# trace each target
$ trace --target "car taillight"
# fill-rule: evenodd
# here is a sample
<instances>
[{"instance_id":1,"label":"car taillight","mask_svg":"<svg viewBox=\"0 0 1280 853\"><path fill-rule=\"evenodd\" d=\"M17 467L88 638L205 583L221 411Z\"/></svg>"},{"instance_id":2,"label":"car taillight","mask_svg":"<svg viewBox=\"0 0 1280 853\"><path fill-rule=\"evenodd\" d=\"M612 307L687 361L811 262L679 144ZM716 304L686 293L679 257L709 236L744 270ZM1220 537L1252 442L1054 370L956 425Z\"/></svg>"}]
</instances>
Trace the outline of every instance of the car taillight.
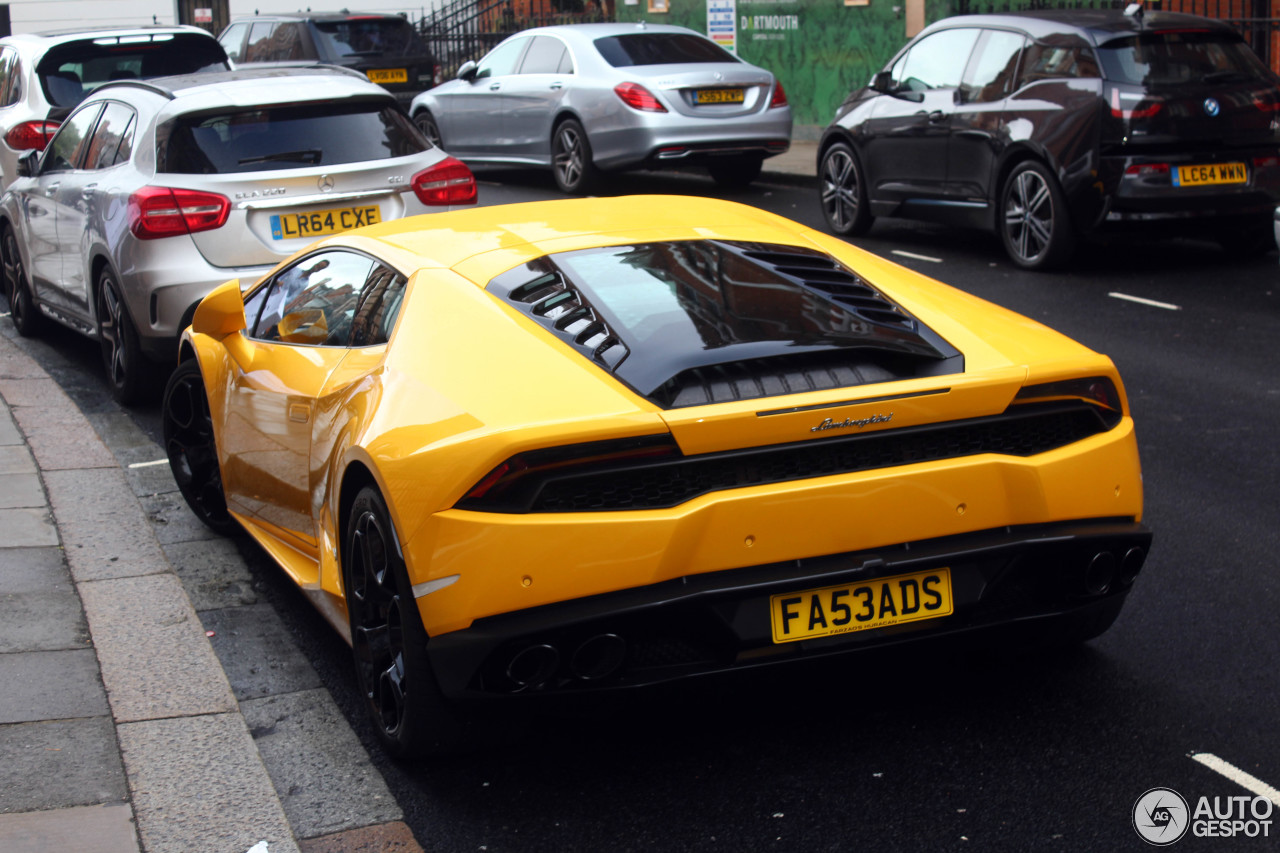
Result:
<instances>
[{"instance_id":1,"label":"car taillight","mask_svg":"<svg viewBox=\"0 0 1280 853\"><path fill-rule=\"evenodd\" d=\"M774 108L783 107L788 105L787 97L781 81L775 81L774 88L769 108Z\"/></svg>"},{"instance_id":2,"label":"car taillight","mask_svg":"<svg viewBox=\"0 0 1280 853\"><path fill-rule=\"evenodd\" d=\"M12 150L44 150L49 141L60 126L60 122L44 120L30 120L18 124L11 128L4 136L5 141Z\"/></svg>"},{"instance_id":3,"label":"car taillight","mask_svg":"<svg viewBox=\"0 0 1280 853\"><path fill-rule=\"evenodd\" d=\"M477 190L474 176L470 169L460 161L452 157L446 157L435 165L414 175L412 179L412 188L420 202L429 206L443 206L459 204L474 204L477 199Z\"/></svg>"},{"instance_id":4,"label":"car taillight","mask_svg":"<svg viewBox=\"0 0 1280 853\"><path fill-rule=\"evenodd\" d=\"M1167 175L1171 172L1169 163L1148 163L1146 164L1131 164L1125 170L1125 175L1135 175L1141 178L1145 178L1154 176Z\"/></svg>"},{"instance_id":5,"label":"car taillight","mask_svg":"<svg viewBox=\"0 0 1280 853\"><path fill-rule=\"evenodd\" d=\"M678 459L682 455L669 433L622 439L601 441L530 451L513 456L498 465L472 487L458 504L460 508L484 511L509 512L525 512L545 487L576 478L610 477L625 471L632 471Z\"/></svg>"},{"instance_id":6,"label":"car taillight","mask_svg":"<svg viewBox=\"0 0 1280 853\"><path fill-rule=\"evenodd\" d=\"M1122 411L1119 392L1110 377L1088 377L1034 385L1022 387L1016 395L1015 402L1021 403L1039 401L1081 399L1117 413Z\"/></svg>"},{"instance_id":7,"label":"car taillight","mask_svg":"<svg viewBox=\"0 0 1280 853\"><path fill-rule=\"evenodd\" d=\"M1121 104L1121 94L1118 88L1111 89L1110 107L1111 115L1116 118L1129 119L1140 119L1154 117L1162 108L1163 104L1159 102L1150 103L1141 109L1122 109ZM1130 96L1136 100L1141 100L1143 96Z\"/></svg>"},{"instance_id":8,"label":"car taillight","mask_svg":"<svg viewBox=\"0 0 1280 853\"><path fill-rule=\"evenodd\" d=\"M630 82L624 82L614 87L615 92L624 103L636 110L658 112L667 112L666 108L657 99L654 95L641 85Z\"/></svg>"},{"instance_id":9,"label":"car taillight","mask_svg":"<svg viewBox=\"0 0 1280 853\"><path fill-rule=\"evenodd\" d=\"M216 229L225 224L230 212L230 200L221 194L192 190L147 186L130 195L128 206L129 225L132 233L140 239L155 239Z\"/></svg>"},{"instance_id":10,"label":"car taillight","mask_svg":"<svg viewBox=\"0 0 1280 853\"><path fill-rule=\"evenodd\" d=\"M1263 156L1259 157L1254 157L1252 162L1255 168L1274 168L1280 165L1280 157L1274 156Z\"/></svg>"}]
</instances>

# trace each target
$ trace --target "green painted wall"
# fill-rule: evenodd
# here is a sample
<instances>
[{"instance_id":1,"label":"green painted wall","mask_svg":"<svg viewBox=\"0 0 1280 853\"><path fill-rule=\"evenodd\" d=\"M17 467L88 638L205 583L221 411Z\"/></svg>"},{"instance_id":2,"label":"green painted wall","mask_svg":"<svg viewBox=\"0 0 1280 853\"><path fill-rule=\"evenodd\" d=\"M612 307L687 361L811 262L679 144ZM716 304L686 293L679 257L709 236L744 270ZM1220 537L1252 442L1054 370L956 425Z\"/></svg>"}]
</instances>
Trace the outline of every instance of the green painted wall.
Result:
<instances>
[{"instance_id":1,"label":"green painted wall","mask_svg":"<svg viewBox=\"0 0 1280 853\"><path fill-rule=\"evenodd\" d=\"M868 6L845 6L843 0L736 0L737 24L737 53L742 59L770 70L782 81L791 104L799 138L828 123L848 92L866 83L907 40L905 32L905 0L871 0ZM675 24L707 33L707 9L705 0L669 0L669 13L648 13L647 0L629 6L620 1L615 5L617 20ZM951 14L951 0L926 0L926 20L930 22ZM901 17L892 10L895 5L904 9Z\"/></svg>"}]
</instances>

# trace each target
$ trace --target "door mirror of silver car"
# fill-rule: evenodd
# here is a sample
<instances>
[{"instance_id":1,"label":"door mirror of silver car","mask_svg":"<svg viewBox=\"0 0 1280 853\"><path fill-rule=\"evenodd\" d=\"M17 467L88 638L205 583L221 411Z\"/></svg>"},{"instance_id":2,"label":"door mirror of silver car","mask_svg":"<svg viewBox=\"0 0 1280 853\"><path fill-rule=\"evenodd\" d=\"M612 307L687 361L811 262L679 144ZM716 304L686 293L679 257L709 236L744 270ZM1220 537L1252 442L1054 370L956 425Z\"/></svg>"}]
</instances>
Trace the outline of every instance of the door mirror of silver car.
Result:
<instances>
[{"instance_id":1,"label":"door mirror of silver car","mask_svg":"<svg viewBox=\"0 0 1280 853\"><path fill-rule=\"evenodd\" d=\"M874 91L886 94L892 94L893 88L893 82L889 71L880 71L874 77L870 88Z\"/></svg>"},{"instance_id":2,"label":"door mirror of silver car","mask_svg":"<svg viewBox=\"0 0 1280 853\"><path fill-rule=\"evenodd\" d=\"M37 150L28 150L19 157L16 166L17 177L32 177L38 172L38 161L41 152Z\"/></svg>"},{"instance_id":3,"label":"door mirror of silver car","mask_svg":"<svg viewBox=\"0 0 1280 853\"><path fill-rule=\"evenodd\" d=\"M919 103L924 100L924 93L913 89L906 85L899 85L894 82L889 71L881 71L876 74L870 88L874 91L889 95L889 96L909 101Z\"/></svg>"},{"instance_id":4,"label":"door mirror of silver car","mask_svg":"<svg viewBox=\"0 0 1280 853\"><path fill-rule=\"evenodd\" d=\"M474 79L478 66L475 61L466 61L459 68L456 75L457 78L468 82Z\"/></svg>"},{"instance_id":5,"label":"door mirror of silver car","mask_svg":"<svg viewBox=\"0 0 1280 853\"><path fill-rule=\"evenodd\" d=\"M224 283L213 290L199 303L192 320L191 328L194 333L208 335L219 340L246 328L243 298L241 292L239 279Z\"/></svg>"}]
</instances>

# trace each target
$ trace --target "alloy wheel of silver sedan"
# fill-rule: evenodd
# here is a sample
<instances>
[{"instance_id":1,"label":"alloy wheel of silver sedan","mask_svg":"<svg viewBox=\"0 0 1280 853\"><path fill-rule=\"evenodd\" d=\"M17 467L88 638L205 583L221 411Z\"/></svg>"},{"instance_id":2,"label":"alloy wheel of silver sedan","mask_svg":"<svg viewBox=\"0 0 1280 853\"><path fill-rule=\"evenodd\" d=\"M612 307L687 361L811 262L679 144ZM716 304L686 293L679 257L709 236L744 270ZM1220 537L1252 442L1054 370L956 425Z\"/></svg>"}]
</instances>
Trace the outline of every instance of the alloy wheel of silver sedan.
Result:
<instances>
[{"instance_id":1,"label":"alloy wheel of silver sedan","mask_svg":"<svg viewBox=\"0 0 1280 853\"><path fill-rule=\"evenodd\" d=\"M865 186L856 156L850 146L842 142L831 146L823 155L820 171L822 209L828 225L835 234L849 236L865 233L874 220L868 209Z\"/></svg>"},{"instance_id":2,"label":"alloy wheel of silver sedan","mask_svg":"<svg viewBox=\"0 0 1280 853\"><path fill-rule=\"evenodd\" d=\"M1074 237L1061 190L1046 167L1035 161L1027 161L1018 165L1009 176L1001 195L1001 236L1009 256L1018 266L1028 269L1046 269L1058 265L1068 257L1073 247Z\"/></svg>"},{"instance_id":3,"label":"alloy wheel of silver sedan","mask_svg":"<svg viewBox=\"0 0 1280 853\"><path fill-rule=\"evenodd\" d=\"M553 171L557 185L566 193L579 194L585 193L595 180L597 172L592 159L592 151L584 129L576 120L568 119L557 126L553 133L552 153Z\"/></svg>"}]
</instances>

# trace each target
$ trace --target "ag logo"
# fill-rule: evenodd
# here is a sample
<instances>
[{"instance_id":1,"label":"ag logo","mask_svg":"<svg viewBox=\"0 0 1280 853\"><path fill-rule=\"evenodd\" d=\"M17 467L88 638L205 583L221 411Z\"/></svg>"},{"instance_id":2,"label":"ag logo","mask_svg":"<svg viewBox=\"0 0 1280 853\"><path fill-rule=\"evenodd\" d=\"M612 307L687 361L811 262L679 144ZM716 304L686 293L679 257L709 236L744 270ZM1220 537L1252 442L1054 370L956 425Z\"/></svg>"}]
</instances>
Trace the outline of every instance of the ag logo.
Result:
<instances>
[{"instance_id":1,"label":"ag logo","mask_svg":"<svg viewBox=\"0 0 1280 853\"><path fill-rule=\"evenodd\" d=\"M1190 816L1186 800L1177 792L1167 788L1153 788L1144 793L1134 804L1132 819L1135 830L1144 841L1156 846L1168 846L1180 840L1188 829Z\"/></svg>"}]
</instances>

